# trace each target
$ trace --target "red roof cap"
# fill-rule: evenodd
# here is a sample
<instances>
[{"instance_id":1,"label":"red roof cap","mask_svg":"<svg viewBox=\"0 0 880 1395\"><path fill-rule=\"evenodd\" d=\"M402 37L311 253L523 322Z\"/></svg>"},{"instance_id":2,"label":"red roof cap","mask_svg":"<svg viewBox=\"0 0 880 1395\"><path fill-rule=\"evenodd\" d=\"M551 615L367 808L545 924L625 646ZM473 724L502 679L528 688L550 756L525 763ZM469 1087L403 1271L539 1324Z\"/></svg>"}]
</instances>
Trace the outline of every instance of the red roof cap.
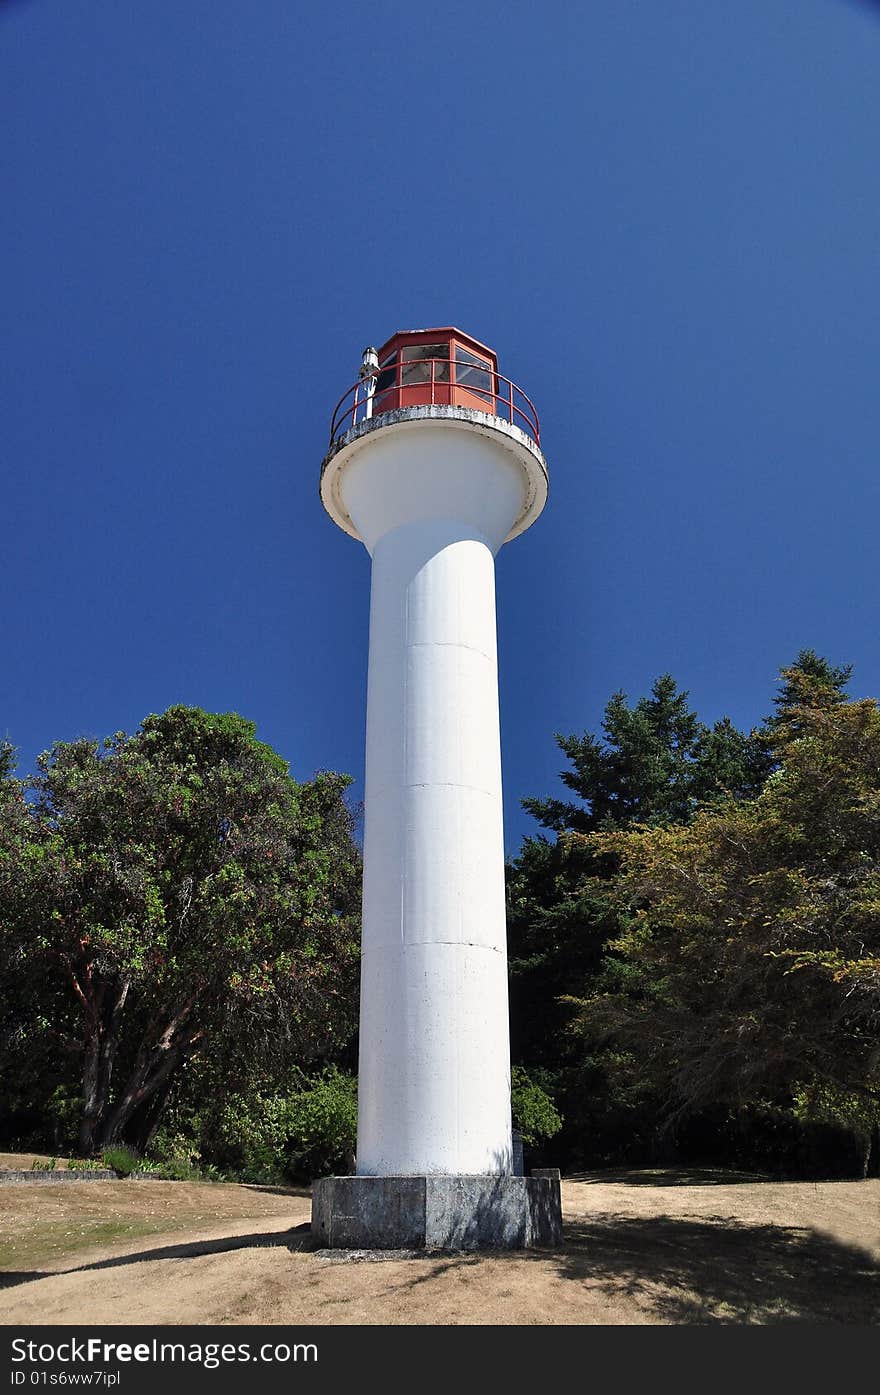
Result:
<instances>
[{"instance_id":1,"label":"red roof cap","mask_svg":"<svg viewBox=\"0 0 880 1395\"><path fill-rule=\"evenodd\" d=\"M454 326L445 326L398 331L389 338L378 350L380 362L390 352L408 342L455 341L488 356L497 368L497 353L481 341Z\"/></svg>"}]
</instances>

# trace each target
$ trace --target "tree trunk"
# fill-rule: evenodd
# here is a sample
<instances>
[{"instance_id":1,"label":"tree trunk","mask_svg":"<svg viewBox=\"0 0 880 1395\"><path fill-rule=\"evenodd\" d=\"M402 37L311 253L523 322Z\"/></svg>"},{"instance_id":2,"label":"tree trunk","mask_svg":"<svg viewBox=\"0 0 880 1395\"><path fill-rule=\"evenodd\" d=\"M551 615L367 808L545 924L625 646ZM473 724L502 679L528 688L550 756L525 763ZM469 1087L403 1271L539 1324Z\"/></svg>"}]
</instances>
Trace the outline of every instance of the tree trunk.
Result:
<instances>
[{"instance_id":1,"label":"tree trunk","mask_svg":"<svg viewBox=\"0 0 880 1395\"><path fill-rule=\"evenodd\" d=\"M181 1047L167 1047L160 1051L155 1051L134 1071L117 1104L101 1128L101 1146L105 1147L122 1140L123 1132L137 1110L147 1104L160 1086L164 1084L184 1058Z\"/></svg>"},{"instance_id":2,"label":"tree trunk","mask_svg":"<svg viewBox=\"0 0 880 1395\"><path fill-rule=\"evenodd\" d=\"M130 979L125 979L118 987L108 1011L103 991L97 998L90 1001L83 998L87 1016L83 1076L83 1110L79 1133L79 1149L83 1156L89 1156L104 1144L96 1142L101 1132L101 1122L107 1108L114 1065L119 1042L121 1018L130 987Z\"/></svg>"},{"instance_id":3,"label":"tree trunk","mask_svg":"<svg viewBox=\"0 0 880 1395\"><path fill-rule=\"evenodd\" d=\"M142 1157L146 1154L158 1129L173 1081L170 1077L147 1101L135 1110L129 1122L128 1135L131 1144Z\"/></svg>"},{"instance_id":4,"label":"tree trunk","mask_svg":"<svg viewBox=\"0 0 880 1395\"><path fill-rule=\"evenodd\" d=\"M80 1152L85 1158L93 1153L95 1133L104 1102L100 1094L99 1083L100 1069L100 1027L96 1019L87 1025L83 1071L83 1111L80 1123L78 1145Z\"/></svg>"},{"instance_id":5,"label":"tree trunk","mask_svg":"<svg viewBox=\"0 0 880 1395\"><path fill-rule=\"evenodd\" d=\"M102 1147L121 1140L123 1131L136 1112L149 1102L159 1088L164 1086L204 1034L203 1030L194 1030L188 1023L196 1001L194 997L185 1003L161 1031L155 1023L141 1041L130 1077L112 1113L103 1121L100 1133Z\"/></svg>"}]
</instances>

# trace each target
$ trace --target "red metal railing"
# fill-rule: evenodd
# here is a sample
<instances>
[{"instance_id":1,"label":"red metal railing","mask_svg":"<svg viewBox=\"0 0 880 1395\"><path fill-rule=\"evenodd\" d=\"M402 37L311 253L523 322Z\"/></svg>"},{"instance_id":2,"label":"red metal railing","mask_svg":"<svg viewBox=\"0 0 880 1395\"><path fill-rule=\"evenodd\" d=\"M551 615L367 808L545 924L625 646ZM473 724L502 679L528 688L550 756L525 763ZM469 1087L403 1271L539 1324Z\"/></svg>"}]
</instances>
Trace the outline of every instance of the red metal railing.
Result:
<instances>
[{"instance_id":1,"label":"red metal railing","mask_svg":"<svg viewBox=\"0 0 880 1395\"><path fill-rule=\"evenodd\" d=\"M361 378L344 393L337 404L331 421L330 438L331 447L342 434L361 422L400 407L435 404L474 407L518 426L540 446L540 428L536 409L526 394L511 381L490 367L460 363L450 357L399 361L380 369L373 377L373 382L382 381L382 388L369 393L369 378ZM456 368L480 382L480 386L456 379ZM445 366L445 376L440 376L438 369Z\"/></svg>"}]
</instances>

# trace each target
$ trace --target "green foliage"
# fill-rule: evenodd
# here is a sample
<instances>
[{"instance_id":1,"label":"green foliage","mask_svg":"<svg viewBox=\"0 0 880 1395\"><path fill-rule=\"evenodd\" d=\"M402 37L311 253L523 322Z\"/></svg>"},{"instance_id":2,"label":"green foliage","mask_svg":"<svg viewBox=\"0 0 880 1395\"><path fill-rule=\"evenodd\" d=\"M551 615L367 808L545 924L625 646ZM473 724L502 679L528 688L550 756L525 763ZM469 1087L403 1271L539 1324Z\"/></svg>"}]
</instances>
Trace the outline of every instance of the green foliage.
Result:
<instances>
[{"instance_id":1,"label":"green foliage","mask_svg":"<svg viewBox=\"0 0 880 1395\"><path fill-rule=\"evenodd\" d=\"M299 1072L283 1092L253 1088L230 1093L189 1117L190 1136L159 1134L151 1151L154 1157L174 1155L192 1160L208 1158L226 1174L251 1183L276 1184L295 1179L309 1180L324 1173L352 1171L357 1115L357 1079L333 1066L311 1077Z\"/></svg>"},{"instance_id":2,"label":"green foliage","mask_svg":"<svg viewBox=\"0 0 880 1395\"><path fill-rule=\"evenodd\" d=\"M877 840L872 719L845 698L851 670L804 650L782 674L773 717L747 736L725 719L709 727L699 721L668 676L631 707L620 693L606 707L602 736L557 738L570 763L561 779L577 800L526 800L525 805L555 837L528 838L507 871L513 1049L515 1058L541 1073L566 1119L553 1148L570 1165L665 1160L677 1145L711 1153L713 1139L746 1158L745 1136L775 1138L782 1154L815 1173L807 1140L839 1138L843 1129L864 1128L840 1101L862 1099L871 1114L877 1058L874 1008ZM817 1082L835 1079L836 1105L817 1115Z\"/></svg>"},{"instance_id":3,"label":"green foliage","mask_svg":"<svg viewBox=\"0 0 880 1395\"><path fill-rule=\"evenodd\" d=\"M58 1160L57 1157L52 1157L47 1160L43 1161L36 1159L32 1162L31 1171L54 1171Z\"/></svg>"},{"instance_id":4,"label":"green foliage","mask_svg":"<svg viewBox=\"0 0 880 1395\"><path fill-rule=\"evenodd\" d=\"M689 825L592 835L595 843L622 860L616 891L624 917L621 935L611 945L615 963L627 966L629 980L623 993L608 976L581 1005L581 1025L586 1033L614 1029L619 1037L645 1053L646 1068L665 1075L676 1111L688 1111L715 1102L761 1098L827 1102L858 1096L876 1119L880 1111L880 716L874 701L803 707L792 713L788 740L777 744L780 766L757 799L701 812Z\"/></svg>"},{"instance_id":5,"label":"green foliage","mask_svg":"<svg viewBox=\"0 0 880 1395\"><path fill-rule=\"evenodd\" d=\"M283 1182L289 1130L289 1098L283 1095L269 1095L256 1092L232 1094L226 1097L217 1113L209 1115L202 1123L202 1148L211 1153L225 1170L251 1183L271 1184Z\"/></svg>"},{"instance_id":6,"label":"green foliage","mask_svg":"<svg viewBox=\"0 0 880 1395\"><path fill-rule=\"evenodd\" d=\"M16 759L16 750L7 740L0 740L0 784L13 782Z\"/></svg>"},{"instance_id":7,"label":"green foliage","mask_svg":"<svg viewBox=\"0 0 880 1395\"><path fill-rule=\"evenodd\" d=\"M511 1103L514 1127L519 1130L524 1144L533 1145L540 1141L554 1137L562 1127L562 1119L554 1104L552 1097L538 1082L534 1080L520 1067L514 1067L512 1073Z\"/></svg>"},{"instance_id":8,"label":"green foliage","mask_svg":"<svg viewBox=\"0 0 880 1395\"><path fill-rule=\"evenodd\" d=\"M182 1163L189 1167L197 1167L201 1156L199 1148L191 1135L180 1130L160 1125L150 1143L150 1157L159 1164L172 1163Z\"/></svg>"},{"instance_id":9,"label":"green foliage","mask_svg":"<svg viewBox=\"0 0 880 1395\"><path fill-rule=\"evenodd\" d=\"M127 1177L141 1169L142 1160L138 1154L131 1149L121 1145L114 1145L103 1150L101 1157L102 1166L115 1172L122 1177Z\"/></svg>"},{"instance_id":10,"label":"green foliage","mask_svg":"<svg viewBox=\"0 0 880 1395\"><path fill-rule=\"evenodd\" d=\"M801 650L793 665L782 670L779 692L774 696L775 713L767 720L762 734L770 747L792 740L802 731L801 716L802 711L829 711L847 700L845 689L851 677L852 665L834 666L810 649Z\"/></svg>"},{"instance_id":11,"label":"green foliage","mask_svg":"<svg viewBox=\"0 0 880 1395\"><path fill-rule=\"evenodd\" d=\"M805 1121L818 1121L847 1128L860 1134L867 1138L880 1120L880 1103L876 1100L859 1093L843 1089L835 1083L824 1080L814 1079L810 1084L797 1086L793 1093L793 1113L795 1118Z\"/></svg>"},{"instance_id":12,"label":"green foliage","mask_svg":"<svg viewBox=\"0 0 880 1395\"><path fill-rule=\"evenodd\" d=\"M215 1181L224 1180L219 1170L213 1167L200 1168L183 1158L176 1158L161 1162L141 1162L136 1171L147 1173L156 1180L179 1181Z\"/></svg>"},{"instance_id":13,"label":"green foliage","mask_svg":"<svg viewBox=\"0 0 880 1395\"><path fill-rule=\"evenodd\" d=\"M617 921L604 896L597 894L589 875L604 871L595 857L581 846L561 840L525 839L519 857L507 868L507 911L511 1005L511 1043L513 1058L549 1070L571 1063L571 1052L578 1047L566 1032L573 1013L562 1000L571 987L599 971L606 941L617 932Z\"/></svg>"},{"instance_id":14,"label":"green foliage","mask_svg":"<svg viewBox=\"0 0 880 1395\"><path fill-rule=\"evenodd\" d=\"M654 1089L627 1067L629 1053L594 1044L585 1052L582 1038L571 1030L575 1011L571 998L601 973L609 944L620 932L620 908L611 893L618 868L616 855L566 833L630 827L643 821L657 826L690 820L698 808L732 797L744 798L757 790L773 763L756 734L742 735L726 718L709 727L700 721L671 677L665 674L654 683L650 695L630 706L624 693L614 693L605 710L601 739L591 735L556 737L570 764L560 778L578 801L526 799L522 804L556 837L527 838L507 870L512 1046L514 1058L543 1071L567 1121L557 1140L560 1155L581 1166L650 1145Z\"/></svg>"},{"instance_id":15,"label":"green foliage","mask_svg":"<svg viewBox=\"0 0 880 1395\"><path fill-rule=\"evenodd\" d=\"M353 1171L354 1155L357 1131L357 1080L332 1066L290 1098L288 1122L289 1132L289 1168L293 1175L312 1178L324 1175Z\"/></svg>"},{"instance_id":16,"label":"green foliage","mask_svg":"<svg viewBox=\"0 0 880 1395\"><path fill-rule=\"evenodd\" d=\"M743 736L726 717L709 729L687 705L688 692L679 692L673 678L667 674L655 680L649 697L640 698L631 708L623 691L614 694L605 708L602 740L588 733L555 737L572 768L561 772L560 779L583 803L550 799L525 798L522 805L545 827L556 832L571 830L585 832L646 822L659 824L686 821L701 802L724 796L740 797L757 792L767 772L767 759L754 736Z\"/></svg>"},{"instance_id":17,"label":"green foliage","mask_svg":"<svg viewBox=\"0 0 880 1395\"><path fill-rule=\"evenodd\" d=\"M22 933L23 925L39 927L46 919L50 904L41 868L42 849L33 838L34 822L27 806L23 783L13 778L11 747L6 747L0 786L0 1112L5 1138L18 1146L64 1152L73 1141L54 1110L58 1089L71 1085L71 1053L67 1048L67 1031L75 1015L68 1001L69 990L58 972L48 972L33 944L33 935Z\"/></svg>"},{"instance_id":18,"label":"green foliage","mask_svg":"<svg viewBox=\"0 0 880 1395\"><path fill-rule=\"evenodd\" d=\"M14 782L0 782L0 1049L22 1062L43 1053L42 1076L60 1048L78 1050L82 1073L79 1151L88 1152L124 1137L143 1151L156 1127L169 1092L185 1064L208 1053L224 1055L227 1072L237 1072L236 1061L272 1060L277 1068L316 1063L343 1048L354 1032L358 951L357 930L360 860L344 798L348 777L323 772L303 785L291 779L285 762L255 737L253 724L238 716L178 706L146 718L136 735L57 744L40 758L29 804Z\"/></svg>"}]
</instances>

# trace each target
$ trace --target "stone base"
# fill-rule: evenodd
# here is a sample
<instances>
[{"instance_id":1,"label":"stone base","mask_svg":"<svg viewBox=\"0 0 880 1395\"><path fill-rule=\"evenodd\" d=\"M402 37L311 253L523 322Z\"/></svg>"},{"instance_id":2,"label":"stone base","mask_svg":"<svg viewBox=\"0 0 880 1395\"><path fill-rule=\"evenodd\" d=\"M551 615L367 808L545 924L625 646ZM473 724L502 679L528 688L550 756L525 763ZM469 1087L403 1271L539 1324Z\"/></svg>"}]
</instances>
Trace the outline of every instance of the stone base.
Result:
<instances>
[{"instance_id":1,"label":"stone base","mask_svg":"<svg viewBox=\"0 0 880 1395\"><path fill-rule=\"evenodd\" d=\"M545 1177L462 1175L425 1175L386 1177L346 1176L321 1178L312 1184L312 1232L320 1246L332 1249L473 1250L482 1249L516 1249L559 1245L562 1240L562 1218L559 1180Z\"/></svg>"}]
</instances>

